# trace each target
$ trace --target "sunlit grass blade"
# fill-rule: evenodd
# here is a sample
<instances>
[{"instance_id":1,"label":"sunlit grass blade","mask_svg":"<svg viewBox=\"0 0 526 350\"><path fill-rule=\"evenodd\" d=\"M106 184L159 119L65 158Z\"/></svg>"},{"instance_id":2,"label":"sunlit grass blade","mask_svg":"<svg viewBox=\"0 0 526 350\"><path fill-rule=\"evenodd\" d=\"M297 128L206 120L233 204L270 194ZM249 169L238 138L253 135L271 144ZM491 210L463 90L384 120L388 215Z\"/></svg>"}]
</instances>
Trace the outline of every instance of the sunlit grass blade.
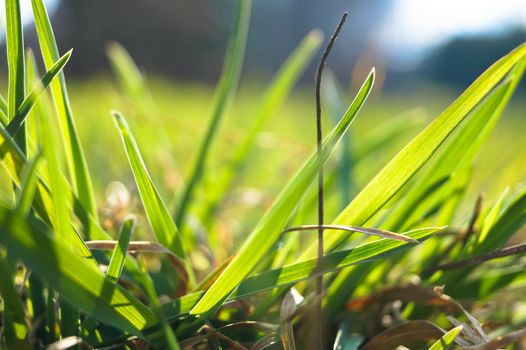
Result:
<instances>
[{"instance_id":1,"label":"sunlit grass blade","mask_svg":"<svg viewBox=\"0 0 526 350\"><path fill-rule=\"evenodd\" d=\"M59 59L44 75L39 82L33 89L18 108L16 113L6 129L11 135L15 135L22 125L31 109L41 94L58 74L60 73L70 58L72 50L70 50Z\"/></svg>"},{"instance_id":2,"label":"sunlit grass blade","mask_svg":"<svg viewBox=\"0 0 526 350\"><path fill-rule=\"evenodd\" d=\"M21 260L52 287L56 289L67 301L90 316L127 332L140 336L142 329L155 325L158 321L156 316L138 300L121 287L108 281L98 267L94 266L85 258L80 256L71 249L69 242L54 238L40 225L31 220L24 220L15 213L7 209L0 208L0 244L9 250L10 254Z\"/></svg>"},{"instance_id":3,"label":"sunlit grass blade","mask_svg":"<svg viewBox=\"0 0 526 350\"><path fill-rule=\"evenodd\" d=\"M4 127L8 124L9 121L8 116L8 106L6 101L2 95L0 93L0 121Z\"/></svg>"},{"instance_id":4,"label":"sunlit grass blade","mask_svg":"<svg viewBox=\"0 0 526 350\"><path fill-rule=\"evenodd\" d=\"M472 250L472 254L477 254L489 252L504 245L512 236L520 228L526 223L526 188L524 188L516 194L509 205L505 208L491 227L485 236Z\"/></svg>"},{"instance_id":5,"label":"sunlit grass blade","mask_svg":"<svg viewBox=\"0 0 526 350\"><path fill-rule=\"evenodd\" d=\"M433 203L427 206L419 207L422 202L423 190L442 177L451 175L463 164L471 163L496 125L522 77L526 61L524 58L511 71L505 82L499 85L476 109L473 113L459 129L452 139L441 152L434 162L404 197L402 204L391 213L388 220L384 223L385 227L395 230L405 228L404 223L420 216L435 204ZM448 191L441 190L446 196Z\"/></svg>"},{"instance_id":6,"label":"sunlit grass blade","mask_svg":"<svg viewBox=\"0 0 526 350\"><path fill-rule=\"evenodd\" d=\"M256 140L258 134L269 120L283 104L298 79L309 63L321 44L323 36L319 31L312 31L307 35L284 63L276 74L264 93L261 104L257 110L257 114L251 118L252 123L242 141L235 151L229 163L220 174L212 192L208 197L208 203L206 204L204 218L207 218L225 195L245 163Z\"/></svg>"},{"instance_id":7,"label":"sunlit grass blade","mask_svg":"<svg viewBox=\"0 0 526 350\"><path fill-rule=\"evenodd\" d=\"M28 163L27 159L4 128L0 128L0 158L4 167L6 168L11 179L19 188L22 182L20 176L21 173ZM73 209L77 217L85 219L89 226L84 227L86 235L94 239L109 239L112 237L103 230L97 220L87 212L87 211L81 204L78 198L73 194L72 190L64 176L61 177L64 184L63 188L65 191L64 196L68 198L73 198ZM38 214L44 221L50 225L54 222L54 204L52 200L48 185L39 177L37 177L37 183L35 195L32 206Z\"/></svg>"},{"instance_id":8,"label":"sunlit grass blade","mask_svg":"<svg viewBox=\"0 0 526 350\"><path fill-rule=\"evenodd\" d=\"M439 147L451 133L480 102L526 54L526 44L523 44L498 61L489 68L454 102L427 127L398 153L369 183L337 217L333 220L332 224L353 225L362 225L387 203L416 173L433 155ZM349 234L340 232L327 237L324 242L326 250L330 251L346 240ZM313 256L317 250L314 243L301 257Z\"/></svg>"},{"instance_id":9,"label":"sunlit grass blade","mask_svg":"<svg viewBox=\"0 0 526 350\"><path fill-rule=\"evenodd\" d=\"M313 271L317 263L317 259L311 259L262 272L244 279L239 286L229 297L229 299L235 299L245 297L272 289L293 284L317 276ZM394 253L399 250L411 247L408 243L386 239L379 239L379 240L361 245L351 249L334 252L324 256L322 273L324 274L338 270L356 264L368 263L383 258L387 254ZM166 316L170 318L178 317L190 311L194 305L204 293L198 292L186 296L167 304L163 306ZM422 240L443 229L443 227L439 228L425 228L412 231L405 233L407 236L417 240Z\"/></svg>"},{"instance_id":10,"label":"sunlit grass blade","mask_svg":"<svg viewBox=\"0 0 526 350\"><path fill-rule=\"evenodd\" d=\"M149 221L156 236L160 243L186 262L188 275L193 277L193 273L187 259L187 255L183 247L182 240L177 227L171 217L167 208L155 187L151 179L134 138L129 129L123 117L117 112L113 112L117 126L120 132L128 159Z\"/></svg>"},{"instance_id":11,"label":"sunlit grass blade","mask_svg":"<svg viewBox=\"0 0 526 350\"><path fill-rule=\"evenodd\" d=\"M442 338L438 340L427 349L429 350L446 350L453 344L456 337L461 333L463 329L462 325L459 326L454 328L447 332Z\"/></svg>"},{"instance_id":12,"label":"sunlit grass blade","mask_svg":"<svg viewBox=\"0 0 526 350\"><path fill-rule=\"evenodd\" d=\"M144 261L140 263L142 275L141 283L153 307L153 309L157 316L160 321L161 328L165 338L167 348L171 350L180 350L180 347L178 343L173 330L164 315L164 313L156 291L152 281L149 275L146 267Z\"/></svg>"},{"instance_id":13,"label":"sunlit grass blade","mask_svg":"<svg viewBox=\"0 0 526 350\"><path fill-rule=\"evenodd\" d=\"M90 177L87 164L74 121L67 90L65 78L62 71L58 76L51 84L51 89L55 106L59 116L61 129L62 143L65 147L66 159L66 165L74 191L78 197L81 204L90 215L97 220L98 216ZM32 6L34 19L40 46L45 65L48 70L60 59L59 53L49 18L42 0L32 0ZM82 216L81 219L84 225L89 225Z\"/></svg>"},{"instance_id":14,"label":"sunlit grass blade","mask_svg":"<svg viewBox=\"0 0 526 350\"><path fill-rule=\"evenodd\" d=\"M25 99L25 65L24 50L23 27L21 17L20 3L19 0L5 0L6 29L6 40L8 71L8 120L12 121L15 117L17 111ZM16 137L16 141L23 153L27 151L26 131L25 126L20 131Z\"/></svg>"},{"instance_id":15,"label":"sunlit grass blade","mask_svg":"<svg viewBox=\"0 0 526 350\"><path fill-rule=\"evenodd\" d=\"M0 249L0 293L3 303L3 311L2 309L3 319L2 330L5 343L9 349L30 349L28 338L29 334L29 330L26 321L23 305L14 283L15 279L8 262L5 252Z\"/></svg>"},{"instance_id":16,"label":"sunlit grass blade","mask_svg":"<svg viewBox=\"0 0 526 350\"><path fill-rule=\"evenodd\" d=\"M43 153L39 151L29 163L25 167L21 175L21 182L20 193L17 198L16 209L20 214L22 216L26 216L29 212L31 208L37 185L37 175L36 170L38 163Z\"/></svg>"},{"instance_id":17,"label":"sunlit grass blade","mask_svg":"<svg viewBox=\"0 0 526 350\"><path fill-rule=\"evenodd\" d=\"M113 71L124 94L129 100L139 108L141 114L151 116L157 114L157 109L145 80L141 72L127 51L118 42L111 42L108 46L106 51Z\"/></svg>"},{"instance_id":18,"label":"sunlit grass blade","mask_svg":"<svg viewBox=\"0 0 526 350\"><path fill-rule=\"evenodd\" d=\"M391 239L418 244L419 242L408 237L404 235L389 231L380 229L361 227L355 226L333 225L305 225L294 227L288 228L282 232L301 231L310 231L317 230L322 227L325 230L338 230L350 232L358 232L366 235L379 237Z\"/></svg>"},{"instance_id":19,"label":"sunlit grass blade","mask_svg":"<svg viewBox=\"0 0 526 350\"><path fill-rule=\"evenodd\" d=\"M352 103L339 123L325 139L323 149L319 157L315 154L311 155L293 178L284 188L274 203L261 220L239 250L232 261L207 292L201 301L192 309L192 314L201 314L209 312L228 296L228 295L255 266L268 251L279 237L291 214L295 209L309 186L314 180L320 167L324 164L360 110L371 90L374 79L374 69L369 75Z\"/></svg>"},{"instance_id":20,"label":"sunlit grass blade","mask_svg":"<svg viewBox=\"0 0 526 350\"><path fill-rule=\"evenodd\" d=\"M98 266L85 244L83 240L73 227L71 211L73 200L71 193L67 188L62 173L62 163L61 154L57 144L56 145L58 127L49 116L42 104L35 104L34 113L38 122L39 136L44 157L47 162L47 168L49 175L49 188L53 205L54 220L52 223L54 230L60 239L64 239L72 245L79 255L88 258L96 266Z\"/></svg>"},{"instance_id":21,"label":"sunlit grass blade","mask_svg":"<svg viewBox=\"0 0 526 350\"><path fill-rule=\"evenodd\" d=\"M181 228L193 196L195 188L198 184L202 177L207 157L222 120L231 102L236 91L243 63L250 19L252 3L252 0L239 1L239 7L235 24L232 28L225 57L221 76L218 85L215 99L211 114L211 118L206 133L198 150L197 157L184 191L175 217L176 225Z\"/></svg>"},{"instance_id":22,"label":"sunlit grass blade","mask_svg":"<svg viewBox=\"0 0 526 350\"><path fill-rule=\"evenodd\" d=\"M120 232L119 237L117 244L114 249L111 257L106 276L113 282L117 282L120 276L126 257L129 243L133 232L135 227L135 221L136 221L133 217L125 220L122 225Z\"/></svg>"}]
</instances>

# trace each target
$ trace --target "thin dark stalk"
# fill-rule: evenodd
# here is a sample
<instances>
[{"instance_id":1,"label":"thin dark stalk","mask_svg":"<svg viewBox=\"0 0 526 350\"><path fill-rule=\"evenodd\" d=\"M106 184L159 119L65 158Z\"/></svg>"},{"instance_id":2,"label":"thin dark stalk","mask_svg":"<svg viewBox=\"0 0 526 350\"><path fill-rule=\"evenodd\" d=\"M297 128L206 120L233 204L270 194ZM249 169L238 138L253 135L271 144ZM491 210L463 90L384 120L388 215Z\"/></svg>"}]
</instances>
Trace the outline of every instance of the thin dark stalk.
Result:
<instances>
[{"instance_id":1,"label":"thin dark stalk","mask_svg":"<svg viewBox=\"0 0 526 350\"><path fill-rule=\"evenodd\" d=\"M344 13L339 22L324 51L317 69L315 93L316 99L316 115L317 137L317 157L321 161L322 143L323 139L321 115L321 82L323 70L326 64L327 59L337 37L348 15L347 13ZM322 271L322 261L324 253L323 240L324 207L323 180L324 176L323 167L320 167L318 178L318 222L319 226L318 233L318 270ZM317 341L319 350L323 348L322 319L322 305L321 299L317 302L316 309L317 335ZM316 295L320 297L323 293L323 277L321 274L316 281Z\"/></svg>"},{"instance_id":2,"label":"thin dark stalk","mask_svg":"<svg viewBox=\"0 0 526 350\"><path fill-rule=\"evenodd\" d=\"M484 254L461 260L443 264L437 266L429 270L430 273L440 270L448 270L466 267L468 266L480 264L490 260L494 259L526 253L526 244L519 244L494 251Z\"/></svg>"}]
</instances>

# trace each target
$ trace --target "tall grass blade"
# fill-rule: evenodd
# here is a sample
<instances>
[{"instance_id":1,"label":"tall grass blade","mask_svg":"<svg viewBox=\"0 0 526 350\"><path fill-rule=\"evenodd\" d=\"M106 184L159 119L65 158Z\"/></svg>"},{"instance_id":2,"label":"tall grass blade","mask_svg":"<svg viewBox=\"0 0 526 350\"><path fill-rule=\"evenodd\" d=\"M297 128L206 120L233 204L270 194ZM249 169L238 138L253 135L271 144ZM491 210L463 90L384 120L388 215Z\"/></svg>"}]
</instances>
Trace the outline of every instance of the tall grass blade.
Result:
<instances>
[{"instance_id":1,"label":"tall grass blade","mask_svg":"<svg viewBox=\"0 0 526 350\"><path fill-rule=\"evenodd\" d=\"M31 109L41 94L58 74L61 72L71 56L72 50L70 50L59 59L44 75L39 82L33 89L18 108L17 112L10 122L6 129L11 135L15 135L22 125Z\"/></svg>"},{"instance_id":2,"label":"tall grass blade","mask_svg":"<svg viewBox=\"0 0 526 350\"><path fill-rule=\"evenodd\" d=\"M279 109L291 91L294 85L311 60L315 53L319 48L321 44L323 36L319 31L312 31L307 35L289 57L283 64L264 93L261 104L257 110L257 114L252 118L253 122L243 140L234 153L228 164L218 177L218 182L214 185L214 189L208 200L205 210L204 218L210 216L234 181L245 163L259 133L268 121L271 116Z\"/></svg>"},{"instance_id":3,"label":"tall grass blade","mask_svg":"<svg viewBox=\"0 0 526 350\"><path fill-rule=\"evenodd\" d=\"M331 224L344 225L362 225L387 203L416 173L433 155L439 147L451 133L466 117L469 113L504 77L526 54L526 44L523 44L495 63L478 78L464 93L427 127L398 153L367 185L335 219ZM325 238L326 251L334 249L349 237L348 233L339 232ZM314 256L317 246L313 244L302 256Z\"/></svg>"},{"instance_id":4,"label":"tall grass blade","mask_svg":"<svg viewBox=\"0 0 526 350\"><path fill-rule=\"evenodd\" d=\"M30 211L35 193L37 185L37 175L36 170L38 163L43 153L39 151L34 157L24 168L21 175L21 180L20 193L17 198L16 209L20 214L22 216L27 216Z\"/></svg>"},{"instance_id":5,"label":"tall grass blade","mask_svg":"<svg viewBox=\"0 0 526 350\"><path fill-rule=\"evenodd\" d=\"M245 297L272 289L293 284L316 276L315 269L317 263L317 259L311 259L274 269L262 272L244 279L233 293L229 295L229 300ZM351 249L330 253L324 256L323 265L323 269L320 273L324 274L357 264L368 263L383 258L387 254L395 253L401 249L405 249L411 247L409 243L385 239L379 239L379 240L361 245ZM196 292L188 295L164 305L164 311L168 318L175 318L189 312L205 292ZM416 240L423 240L434 233L444 229L443 228L426 228L410 231L404 234Z\"/></svg>"},{"instance_id":6,"label":"tall grass blade","mask_svg":"<svg viewBox=\"0 0 526 350\"><path fill-rule=\"evenodd\" d=\"M522 59L512 70L504 82L497 87L476 109L473 113L459 129L452 139L441 152L432 166L428 168L419 180L404 197L402 204L390 214L389 219L384 224L388 229L399 230L408 226L403 226L404 222L408 223L421 216L432 207L435 203L418 208L422 201L423 191L441 178L452 174L464 164L471 163L497 123L523 75L526 60ZM449 191L441 190L445 197ZM435 196L435 202L442 196Z\"/></svg>"},{"instance_id":7,"label":"tall grass blade","mask_svg":"<svg viewBox=\"0 0 526 350\"><path fill-rule=\"evenodd\" d=\"M374 79L374 69L369 75L357 95L340 122L325 139L323 149L319 158L314 154L310 157L286 186L236 254L234 258L192 311L192 314L202 314L210 312L219 303L226 298L229 294L266 254L279 237L290 216L302 198L305 192L316 177L319 169L326 161L360 110L371 90Z\"/></svg>"},{"instance_id":8,"label":"tall grass blade","mask_svg":"<svg viewBox=\"0 0 526 350\"><path fill-rule=\"evenodd\" d=\"M6 41L8 69L8 120L12 121L15 117L17 111L25 99L25 65L24 50L23 27L21 17L20 3L19 0L5 0L6 27ZM22 153L26 154L27 150L26 131L25 126L16 137L16 141L20 148Z\"/></svg>"},{"instance_id":9,"label":"tall grass blade","mask_svg":"<svg viewBox=\"0 0 526 350\"><path fill-rule=\"evenodd\" d=\"M49 232L32 220L25 220L12 211L0 207L0 244L9 250L14 257L19 258L29 267L52 287L58 291L67 301L90 316L132 334L140 336L142 329L155 325L158 321L156 316L138 300L120 286L114 284L107 280L99 268L88 262L85 257L80 256L71 249L69 242L52 238Z\"/></svg>"},{"instance_id":10,"label":"tall grass blade","mask_svg":"<svg viewBox=\"0 0 526 350\"><path fill-rule=\"evenodd\" d=\"M186 262L189 276L194 275L188 261L186 253L183 247L181 236L164 203L154 185L151 179L134 138L130 131L124 118L117 112L113 112L117 126L120 132L128 159L131 168L149 221L154 232L160 243Z\"/></svg>"},{"instance_id":11,"label":"tall grass blade","mask_svg":"<svg viewBox=\"0 0 526 350\"><path fill-rule=\"evenodd\" d=\"M55 106L59 116L61 129L62 143L65 147L66 159L66 164L72 185L74 191L77 195L81 204L90 215L98 221L98 213L96 207L91 181L85 157L74 121L72 111L69 100L65 78L62 71L55 80L51 84L51 88ZM58 49L49 18L42 0L32 0L32 9L42 55L44 60L45 66L49 70L60 57ZM89 226L90 223L84 218L80 218L85 226Z\"/></svg>"},{"instance_id":12,"label":"tall grass blade","mask_svg":"<svg viewBox=\"0 0 526 350\"><path fill-rule=\"evenodd\" d=\"M222 72L216 93L215 101L212 110L210 123L203 140L199 148L197 158L184 192L175 218L176 225L181 228L194 193L195 188L201 179L209 151L219 128L220 122L223 118L235 93L238 83L242 68L251 12L252 0L239 0L239 8L236 20L231 32Z\"/></svg>"},{"instance_id":13,"label":"tall grass blade","mask_svg":"<svg viewBox=\"0 0 526 350\"><path fill-rule=\"evenodd\" d=\"M160 321L162 331L164 335L166 341L165 345L167 349L172 350L181 350L173 330L170 325L166 319L157 294L154 287L153 282L150 277L147 270L143 260L140 266L141 266L142 276L141 283L144 288L149 299L157 316Z\"/></svg>"},{"instance_id":14,"label":"tall grass blade","mask_svg":"<svg viewBox=\"0 0 526 350\"><path fill-rule=\"evenodd\" d=\"M120 232L119 238L117 243L114 249L111 257L110 262L106 276L112 281L116 283L118 280L122 271L126 257L129 243L133 232L135 227L136 220L132 217L126 219L123 223Z\"/></svg>"},{"instance_id":15,"label":"tall grass blade","mask_svg":"<svg viewBox=\"0 0 526 350\"><path fill-rule=\"evenodd\" d=\"M8 124L9 121L8 116L8 106L6 101L2 95L0 93L0 121L4 127Z\"/></svg>"}]
</instances>

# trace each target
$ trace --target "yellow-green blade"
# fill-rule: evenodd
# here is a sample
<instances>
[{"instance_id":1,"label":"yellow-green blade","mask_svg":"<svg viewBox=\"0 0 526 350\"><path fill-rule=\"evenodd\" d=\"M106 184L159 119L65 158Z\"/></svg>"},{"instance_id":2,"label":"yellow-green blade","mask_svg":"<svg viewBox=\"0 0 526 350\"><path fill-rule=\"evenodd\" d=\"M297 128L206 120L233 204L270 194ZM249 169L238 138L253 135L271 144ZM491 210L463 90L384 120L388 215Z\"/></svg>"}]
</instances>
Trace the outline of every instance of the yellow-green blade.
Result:
<instances>
[{"instance_id":1,"label":"yellow-green blade","mask_svg":"<svg viewBox=\"0 0 526 350\"><path fill-rule=\"evenodd\" d=\"M227 297L230 293L248 274L265 255L279 237L291 214L295 209L306 191L316 177L318 171L324 164L360 110L371 90L374 80L374 69L368 76L356 97L339 123L324 140L323 149L319 157L315 154L311 155L293 178L284 188L273 204L241 247L231 262L190 313L195 314L201 314L208 313Z\"/></svg>"},{"instance_id":2,"label":"yellow-green blade","mask_svg":"<svg viewBox=\"0 0 526 350\"><path fill-rule=\"evenodd\" d=\"M42 225L20 217L14 212L0 207L0 244L9 250L10 254L22 261L51 286L55 289L72 305L104 323L109 324L122 330L140 336L143 329L157 324L158 319L149 309L127 291L118 285L111 283L97 267L89 263L87 259L76 254L70 247L68 243L58 239L53 239L50 232L46 232Z\"/></svg>"}]
</instances>

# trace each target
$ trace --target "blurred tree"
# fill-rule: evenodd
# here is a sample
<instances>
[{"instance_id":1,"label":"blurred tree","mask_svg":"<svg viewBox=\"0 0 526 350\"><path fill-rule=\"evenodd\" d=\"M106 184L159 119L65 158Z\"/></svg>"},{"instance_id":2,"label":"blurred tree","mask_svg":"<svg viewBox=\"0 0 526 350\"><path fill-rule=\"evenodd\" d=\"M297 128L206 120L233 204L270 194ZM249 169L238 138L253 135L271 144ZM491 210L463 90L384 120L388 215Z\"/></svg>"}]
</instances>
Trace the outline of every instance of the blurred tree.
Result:
<instances>
[{"instance_id":1,"label":"blurred tree","mask_svg":"<svg viewBox=\"0 0 526 350\"><path fill-rule=\"evenodd\" d=\"M220 71L229 28L232 20L237 0L154 0L69 0L61 2L51 19L62 51L74 47L74 55L67 66L68 74L85 75L109 68L103 49L110 40L116 40L126 48L141 67L148 71L183 78L215 80ZM250 71L274 71L288 54L308 31L318 28L329 34L343 11L350 11L350 18L340 38L340 43L335 49L331 64L336 70L348 75L356 58L366 45L374 28L378 27L382 14L386 13L392 0L333 0L329 2L314 0L255 0L246 62ZM27 42L37 45L34 37Z\"/></svg>"},{"instance_id":2,"label":"blurred tree","mask_svg":"<svg viewBox=\"0 0 526 350\"><path fill-rule=\"evenodd\" d=\"M430 80L444 84L452 85L461 90L465 88L478 76L495 61L526 40L526 28L517 28L503 33L491 35L483 35L460 37L456 38L433 50L422 63L416 72L421 78Z\"/></svg>"}]
</instances>

